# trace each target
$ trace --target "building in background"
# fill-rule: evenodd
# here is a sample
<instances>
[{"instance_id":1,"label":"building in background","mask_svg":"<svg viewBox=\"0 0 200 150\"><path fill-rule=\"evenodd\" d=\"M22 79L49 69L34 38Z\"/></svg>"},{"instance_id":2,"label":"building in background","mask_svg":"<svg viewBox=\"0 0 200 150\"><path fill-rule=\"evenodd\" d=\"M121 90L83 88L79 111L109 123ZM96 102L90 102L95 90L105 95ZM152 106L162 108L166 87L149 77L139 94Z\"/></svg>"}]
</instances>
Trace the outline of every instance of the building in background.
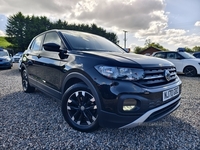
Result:
<instances>
[{"instance_id":1,"label":"building in background","mask_svg":"<svg viewBox=\"0 0 200 150\"><path fill-rule=\"evenodd\" d=\"M140 52L139 54L141 54L149 56L153 54L155 52L162 51L162 50L152 46L149 47Z\"/></svg>"}]
</instances>

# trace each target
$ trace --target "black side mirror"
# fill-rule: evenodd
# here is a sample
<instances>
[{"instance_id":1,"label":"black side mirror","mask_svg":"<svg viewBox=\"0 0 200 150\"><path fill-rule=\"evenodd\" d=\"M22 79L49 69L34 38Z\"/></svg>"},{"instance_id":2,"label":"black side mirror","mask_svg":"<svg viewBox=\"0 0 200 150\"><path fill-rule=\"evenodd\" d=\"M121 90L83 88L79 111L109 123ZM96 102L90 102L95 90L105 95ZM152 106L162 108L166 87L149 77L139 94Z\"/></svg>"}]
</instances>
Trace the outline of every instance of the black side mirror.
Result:
<instances>
[{"instance_id":1,"label":"black side mirror","mask_svg":"<svg viewBox=\"0 0 200 150\"><path fill-rule=\"evenodd\" d=\"M60 50L60 45L59 45L55 43L45 43L47 44L43 44L44 49L47 51L60 52L63 50Z\"/></svg>"}]
</instances>

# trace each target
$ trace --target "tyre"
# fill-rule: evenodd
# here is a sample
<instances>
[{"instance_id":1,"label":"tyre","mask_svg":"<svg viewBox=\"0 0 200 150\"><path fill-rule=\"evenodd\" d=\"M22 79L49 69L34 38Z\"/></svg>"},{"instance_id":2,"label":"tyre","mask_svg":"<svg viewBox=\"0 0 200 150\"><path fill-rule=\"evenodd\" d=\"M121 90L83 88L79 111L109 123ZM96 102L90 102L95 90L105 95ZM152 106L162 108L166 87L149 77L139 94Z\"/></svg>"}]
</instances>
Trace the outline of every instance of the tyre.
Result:
<instances>
[{"instance_id":1,"label":"tyre","mask_svg":"<svg viewBox=\"0 0 200 150\"><path fill-rule=\"evenodd\" d=\"M193 77L197 75L197 72L195 67L191 66L186 66L188 67L185 67L183 72L186 76L191 77Z\"/></svg>"},{"instance_id":2,"label":"tyre","mask_svg":"<svg viewBox=\"0 0 200 150\"><path fill-rule=\"evenodd\" d=\"M68 88L65 92L62 99L62 113L67 123L73 128L80 131L85 132L90 132L95 130L99 127L98 122L98 113L97 108L96 99L90 90L85 84L81 83L77 83Z\"/></svg>"},{"instance_id":3,"label":"tyre","mask_svg":"<svg viewBox=\"0 0 200 150\"><path fill-rule=\"evenodd\" d=\"M22 83L23 91L27 93L30 93L35 91L35 88L31 86L30 85L28 79L28 75L26 69L22 70L22 75L21 73L22 79Z\"/></svg>"}]
</instances>

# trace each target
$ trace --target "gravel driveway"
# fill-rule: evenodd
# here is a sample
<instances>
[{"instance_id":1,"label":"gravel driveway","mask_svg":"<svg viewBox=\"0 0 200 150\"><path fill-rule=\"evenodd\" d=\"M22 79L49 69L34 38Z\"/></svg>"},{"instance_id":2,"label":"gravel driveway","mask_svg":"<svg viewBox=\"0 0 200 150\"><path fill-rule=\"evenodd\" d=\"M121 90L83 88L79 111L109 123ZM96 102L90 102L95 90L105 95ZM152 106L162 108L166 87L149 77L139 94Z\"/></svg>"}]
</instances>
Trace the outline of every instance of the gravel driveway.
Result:
<instances>
[{"instance_id":1,"label":"gravel driveway","mask_svg":"<svg viewBox=\"0 0 200 150\"><path fill-rule=\"evenodd\" d=\"M181 105L175 112L159 121L150 124L146 124L130 129L117 129L103 128L91 133L83 133L73 130L64 120L61 113L61 101L57 100L46 95L39 91L34 92L36 93L27 94L22 91L20 74L17 68L16 62L11 70L0 70L0 150L17 149L15 150L28 149L82 149L106 149L104 150L117 149L158 149L162 150L166 149L175 150L173 149L184 150L200 150L200 77L189 78L189 77L180 76L183 83Z\"/></svg>"}]
</instances>

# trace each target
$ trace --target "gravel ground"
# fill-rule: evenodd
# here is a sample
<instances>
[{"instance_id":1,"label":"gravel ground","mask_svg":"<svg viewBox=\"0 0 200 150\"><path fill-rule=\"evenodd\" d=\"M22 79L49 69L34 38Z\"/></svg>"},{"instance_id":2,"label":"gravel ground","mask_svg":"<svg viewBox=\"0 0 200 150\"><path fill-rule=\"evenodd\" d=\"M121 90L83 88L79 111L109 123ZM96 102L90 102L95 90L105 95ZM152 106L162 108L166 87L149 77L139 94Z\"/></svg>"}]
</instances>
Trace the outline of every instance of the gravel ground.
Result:
<instances>
[{"instance_id":1,"label":"gravel ground","mask_svg":"<svg viewBox=\"0 0 200 150\"><path fill-rule=\"evenodd\" d=\"M182 150L200 150L200 77L189 78L189 77L180 76L183 83L181 105L175 112L159 121L150 124L146 124L130 129L117 129L103 128L91 133L83 133L73 130L64 120L61 113L61 101L57 100L46 95L39 91L34 92L36 93L27 94L22 91L20 74L17 68L17 64L14 64L14 67L10 70L0 70L0 150L15 149L63 149L106 149L104 150L117 149L158 149L162 150L166 149L175 150L173 149Z\"/></svg>"}]
</instances>

